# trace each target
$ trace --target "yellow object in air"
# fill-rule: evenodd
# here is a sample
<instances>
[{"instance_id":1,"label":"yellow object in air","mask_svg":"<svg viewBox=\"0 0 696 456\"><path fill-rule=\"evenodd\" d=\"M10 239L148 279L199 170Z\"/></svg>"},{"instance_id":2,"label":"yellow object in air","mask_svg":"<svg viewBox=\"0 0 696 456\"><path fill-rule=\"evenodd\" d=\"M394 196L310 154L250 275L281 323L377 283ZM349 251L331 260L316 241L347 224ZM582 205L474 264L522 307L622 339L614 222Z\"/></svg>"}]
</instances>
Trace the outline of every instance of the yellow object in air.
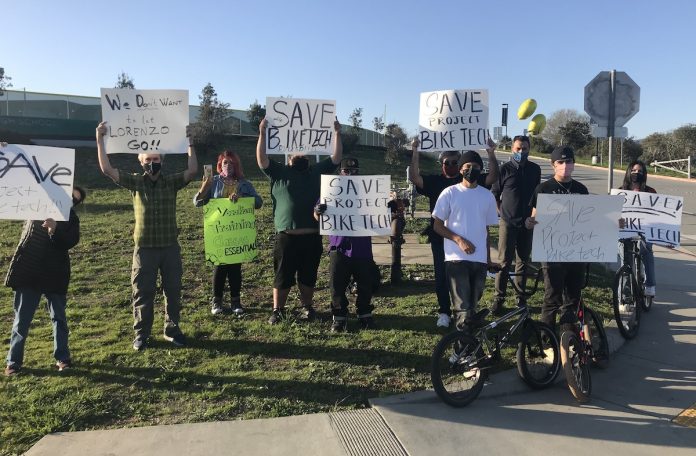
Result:
<instances>
[{"instance_id":1,"label":"yellow object in air","mask_svg":"<svg viewBox=\"0 0 696 456\"><path fill-rule=\"evenodd\" d=\"M518 110L517 116L520 121L526 119L532 115L536 109L537 105L536 100L529 98L522 102Z\"/></svg>"},{"instance_id":2,"label":"yellow object in air","mask_svg":"<svg viewBox=\"0 0 696 456\"><path fill-rule=\"evenodd\" d=\"M542 114L537 114L530 121L528 126L528 130L529 134L534 135L538 135L542 132L546 125L546 117Z\"/></svg>"}]
</instances>

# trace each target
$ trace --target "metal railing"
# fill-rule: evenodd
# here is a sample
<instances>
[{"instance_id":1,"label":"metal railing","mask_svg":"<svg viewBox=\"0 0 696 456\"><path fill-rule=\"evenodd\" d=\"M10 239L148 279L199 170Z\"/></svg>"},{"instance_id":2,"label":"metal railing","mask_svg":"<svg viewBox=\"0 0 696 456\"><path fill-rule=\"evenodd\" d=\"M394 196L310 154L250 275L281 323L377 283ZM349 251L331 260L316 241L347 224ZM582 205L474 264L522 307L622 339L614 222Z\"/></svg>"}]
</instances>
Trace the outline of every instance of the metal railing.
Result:
<instances>
[{"instance_id":1,"label":"metal railing","mask_svg":"<svg viewBox=\"0 0 696 456\"><path fill-rule=\"evenodd\" d=\"M689 180L691 177L691 156L684 159L669 160L663 161L654 161L649 164L655 168L655 173L657 173L657 167L663 168L668 170L686 175ZM684 171L673 166L665 166L665 164L677 163L681 163L686 161L687 165L687 171Z\"/></svg>"}]
</instances>

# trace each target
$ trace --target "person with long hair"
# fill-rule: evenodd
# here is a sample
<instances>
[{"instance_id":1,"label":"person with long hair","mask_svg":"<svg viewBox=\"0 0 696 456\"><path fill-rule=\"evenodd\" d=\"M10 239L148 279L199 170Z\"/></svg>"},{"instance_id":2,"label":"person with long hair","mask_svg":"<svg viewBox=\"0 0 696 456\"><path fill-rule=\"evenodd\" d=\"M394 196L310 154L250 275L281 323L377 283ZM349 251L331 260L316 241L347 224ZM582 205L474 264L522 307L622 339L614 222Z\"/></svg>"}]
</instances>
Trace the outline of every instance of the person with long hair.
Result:
<instances>
[{"instance_id":1,"label":"person with long hair","mask_svg":"<svg viewBox=\"0 0 696 456\"><path fill-rule=\"evenodd\" d=\"M255 197L255 209L262 207L263 201L256 191L251 182L245 179L239 155L234 152L227 150L219 154L217 161L217 175L210 177L204 174L200 190L196 194L193 199L193 204L197 207L201 207L209 202L210 198L227 198L236 203L239 197ZM230 283L231 309L235 315L241 316L244 312L241 302L241 286L242 280L241 263L232 264L216 265L213 274L213 296L211 300L211 313L215 316L224 312L223 303L223 294L226 282Z\"/></svg>"},{"instance_id":2,"label":"person with long hair","mask_svg":"<svg viewBox=\"0 0 696 456\"><path fill-rule=\"evenodd\" d=\"M619 189L639 192L656 193L655 189L647 185L647 167L645 163L639 160L633 160L627 167L621 188ZM645 268L645 294L651 297L655 297L655 280L654 257L651 243L640 241L640 248L641 254ZM619 253L623 254L622 249Z\"/></svg>"}]
</instances>

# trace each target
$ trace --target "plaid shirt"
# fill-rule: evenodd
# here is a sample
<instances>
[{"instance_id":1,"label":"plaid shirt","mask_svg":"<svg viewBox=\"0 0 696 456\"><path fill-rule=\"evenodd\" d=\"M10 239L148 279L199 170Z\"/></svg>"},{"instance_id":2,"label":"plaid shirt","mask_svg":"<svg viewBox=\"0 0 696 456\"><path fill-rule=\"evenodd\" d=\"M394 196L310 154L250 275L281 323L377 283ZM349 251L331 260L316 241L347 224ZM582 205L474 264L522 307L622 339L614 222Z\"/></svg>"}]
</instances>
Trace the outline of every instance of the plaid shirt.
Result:
<instances>
[{"instance_id":1,"label":"plaid shirt","mask_svg":"<svg viewBox=\"0 0 696 456\"><path fill-rule=\"evenodd\" d=\"M161 175L157 180L152 181L147 174L135 174L120 172L118 184L131 191L133 198L133 205L135 221L135 226L133 235L135 245L139 247L164 247L173 245L177 243L178 231L176 220L176 202L177 192L188 184L185 179L183 172L170 175Z\"/></svg>"}]
</instances>

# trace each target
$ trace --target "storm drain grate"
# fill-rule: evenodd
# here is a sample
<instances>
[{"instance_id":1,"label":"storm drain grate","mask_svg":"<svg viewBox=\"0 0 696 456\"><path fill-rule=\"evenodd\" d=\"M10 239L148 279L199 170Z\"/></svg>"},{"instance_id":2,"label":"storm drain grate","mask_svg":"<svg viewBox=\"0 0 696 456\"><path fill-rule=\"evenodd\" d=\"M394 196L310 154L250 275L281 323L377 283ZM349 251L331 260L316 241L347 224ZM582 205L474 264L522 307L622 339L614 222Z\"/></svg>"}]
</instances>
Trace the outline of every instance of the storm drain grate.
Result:
<instances>
[{"instance_id":1,"label":"storm drain grate","mask_svg":"<svg viewBox=\"0 0 696 456\"><path fill-rule=\"evenodd\" d=\"M683 426L692 428L696 428L696 404L693 404L691 407L685 410L679 415L673 419L673 422Z\"/></svg>"},{"instance_id":2,"label":"storm drain grate","mask_svg":"<svg viewBox=\"0 0 696 456\"><path fill-rule=\"evenodd\" d=\"M338 435L346 451L349 456L408 456L408 454L386 423L375 409L363 409L334 412L329 414L332 427Z\"/></svg>"}]
</instances>

